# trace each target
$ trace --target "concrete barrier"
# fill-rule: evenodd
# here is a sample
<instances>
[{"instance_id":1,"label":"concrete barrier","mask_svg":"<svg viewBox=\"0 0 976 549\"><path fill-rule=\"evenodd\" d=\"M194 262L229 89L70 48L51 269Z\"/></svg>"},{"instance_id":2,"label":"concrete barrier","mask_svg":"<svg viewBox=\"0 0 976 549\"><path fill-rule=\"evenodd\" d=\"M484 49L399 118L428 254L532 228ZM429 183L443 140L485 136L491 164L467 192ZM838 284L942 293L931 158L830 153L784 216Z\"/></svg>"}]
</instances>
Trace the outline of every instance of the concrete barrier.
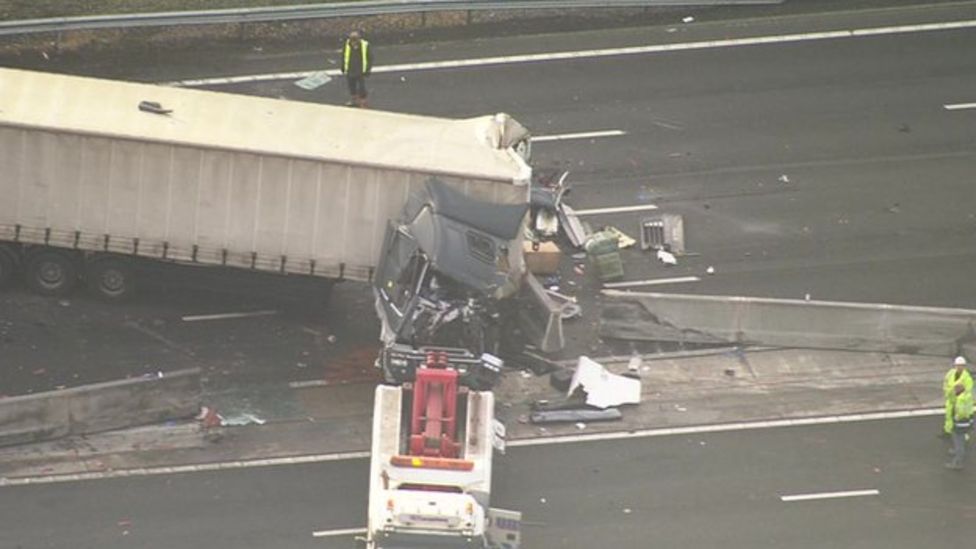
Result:
<instances>
[{"instance_id":1,"label":"concrete barrier","mask_svg":"<svg viewBox=\"0 0 976 549\"><path fill-rule=\"evenodd\" d=\"M869 351L940 356L953 356L976 342L976 310L856 303L629 292L606 290L602 293L607 298L601 313L600 337L619 339L762 345L784 347Z\"/></svg>"},{"instance_id":2,"label":"concrete barrier","mask_svg":"<svg viewBox=\"0 0 976 549\"><path fill-rule=\"evenodd\" d=\"M0 399L0 446L19 444L55 439L63 436L88 434L194 416L199 411L201 403L200 369L188 369L152 376L101 383L62 390Z\"/></svg>"}]
</instances>

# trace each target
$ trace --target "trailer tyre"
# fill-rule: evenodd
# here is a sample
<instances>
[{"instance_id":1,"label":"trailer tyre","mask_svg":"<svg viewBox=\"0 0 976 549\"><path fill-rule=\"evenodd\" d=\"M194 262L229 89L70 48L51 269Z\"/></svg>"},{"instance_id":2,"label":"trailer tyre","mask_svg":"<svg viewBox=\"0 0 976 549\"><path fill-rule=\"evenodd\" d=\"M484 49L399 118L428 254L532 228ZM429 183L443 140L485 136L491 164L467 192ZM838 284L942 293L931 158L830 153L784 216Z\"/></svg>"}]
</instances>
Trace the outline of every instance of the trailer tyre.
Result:
<instances>
[{"instance_id":1,"label":"trailer tyre","mask_svg":"<svg viewBox=\"0 0 976 549\"><path fill-rule=\"evenodd\" d=\"M17 265L16 256L8 248L0 247L0 288L8 286L14 277L17 269Z\"/></svg>"},{"instance_id":2,"label":"trailer tyre","mask_svg":"<svg viewBox=\"0 0 976 549\"><path fill-rule=\"evenodd\" d=\"M101 259L93 262L87 268L86 279L89 290L102 299L109 301L123 301L133 296L135 292L135 273L129 262L121 259Z\"/></svg>"},{"instance_id":3,"label":"trailer tyre","mask_svg":"<svg viewBox=\"0 0 976 549\"><path fill-rule=\"evenodd\" d=\"M28 258L25 270L26 282L33 291L41 295L52 296L61 296L66 295L72 291L78 282L78 271L76 263L73 258L66 254L54 251L43 251L32 255Z\"/></svg>"}]
</instances>

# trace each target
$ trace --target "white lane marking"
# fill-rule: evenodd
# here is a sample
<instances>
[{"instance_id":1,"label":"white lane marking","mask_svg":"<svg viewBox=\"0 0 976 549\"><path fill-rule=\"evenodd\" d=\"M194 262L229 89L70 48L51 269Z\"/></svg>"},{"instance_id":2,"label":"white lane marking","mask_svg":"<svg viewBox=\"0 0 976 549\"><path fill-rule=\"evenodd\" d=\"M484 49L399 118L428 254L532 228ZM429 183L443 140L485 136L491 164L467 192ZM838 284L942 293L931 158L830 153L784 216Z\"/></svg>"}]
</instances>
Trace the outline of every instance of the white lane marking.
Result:
<instances>
[{"instance_id":1,"label":"white lane marking","mask_svg":"<svg viewBox=\"0 0 976 549\"><path fill-rule=\"evenodd\" d=\"M613 213L623 213L630 212L654 210L658 209L657 205L649 204L645 204L643 205L612 207L578 210L574 210L575 215L580 216Z\"/></svg>"},{"instance_id":2,"label":"white lane marking","mask_svg":"<svg viewBox=\"0 0 976 549\"><path fill-rule=\"evenodd\" d=\"M373 69L373 73L401 72L476 67L488 65L496 65L592 58L623 55L630 55L744 46L789 43L833 39L962 29L976 27L976 19L951 22L855 29L726 39L577 51L517 55L379 66ZM294 72L183 80L165 83L169 85L191 87L279 80L299 80L319 71ZM333 69L324 72L330 76L338 76L340 71Z\"/></svg>"},{"instance_id":3,"label":"white lane marking","mask_svg":"<svg viewBox=\"0 0 976 549\"><path fill-rule=\"evenodd\" d=\"M944 107L947 110L953 110L972 109L976 108L976 103L963 103L959 104L945 104Z\"/></svg>"},{"instance_id":4,"label":"white lane marking","mask_svg":"<svg viewBox=\"0 0 976 549\"><path fill-rule=\"evenodd\" d=\"M221 462L198 464L110 470L106 471L69 474L58 474L30 477L0 477L0 486L13 486L94 480L174 474L207 472L247 468L303 464L369 458L369 451L337 453L275 458Z\"/></svg>"},{"instance_id":5,"label":"white lane marking","mask_svg":"<svg viewBox=\"0 0 976 549\"><path fill-rule=\"evenodd\" d=\"M339 529L316 531L313 532L313 537L323 537L346 536L360 535L365 534L368 530L364 527L359 528L355 528Z\"/></svg>"},{"instance_id":6,"label":"white lane marking","mask_svg":"<svg viewBox=\"0 0 976 549\"><path fill-rule=\"evenodd\" d=\"M944 407L890 412L879 412L806 418L733 423L667 428L543 437L507 441L506 447L523 447L597 441L750 430L813 425L849 423L868 421L942 415ZM0 477L0 487L131 477L184 473L204 472L257 467L303 464L368 458L371 454L367 451L309 455L285 458L276 458L148 468L122 469L109 471L71 474L61 474L27 477Z\"/></svg>"},{"instance_id":7,"label":"white lane marking","mask_svg":"<svg viewBox=\"0 0 976 549\"><path fill-rule=\"evenodd\" d=\"M803 501L825 499L844 498L870 496L875 496L880 494L879 490L875 489L870 489L866 490L861 490L821 493L802 494L781 496L780 499L784 502L788 502Z\"/></svg>"},{"instance_id":8,"label":"white lane marking","mask_svg":"<svg viewBox=\"0 0 976 549\"><path fill-rule=\"evenodd\" d=\"M607 137L626 135L627 132L620 130L607 130L603 131L597 131L573 133L550 135L532 136L531 139L532 143L551 141Z\"/></svg>"},{"instance_id":9,"label":"white lane marking","mask_svg":"<svg viewBox=\"0 0 976 549\"><path fill-rule=\"evenodd\" d=\"M632 281L620 282L604 283L602 287L609 288L623 288L643 286L669 284L692 282L696 282L702 280L696 276L686 276L684 277L678 277L654 279L650 279L639 281Z\"/></svg>"},{"instance_id":10,"label":"white lane marking","mask_svg":"<svg viewBox=\"0 0 976 549\"><path fill-rule=\"evenodd\" d=\"M889 419L900 419L944 414L944 408L932 408L891 412L881 412L805 418L732 423L708 425L638 430L542 437L538 438L507 441L506 446L511 447L532 446L640 438L762 429L815 425L848 423Z\"/></svg>"},{"instance_id":11,"label":"white lane marking","mask_svg":"<svg viewBox=\"0 0 976 549\"><path fill-rule=\"evenodd\" d=\"M261 310L258 311L231 313L200 315L189 315L181 317L182 320L186 322L205 321L244 318L266 316L275 315L279 312L275 310Z\"/></svg>"}]
</instances>

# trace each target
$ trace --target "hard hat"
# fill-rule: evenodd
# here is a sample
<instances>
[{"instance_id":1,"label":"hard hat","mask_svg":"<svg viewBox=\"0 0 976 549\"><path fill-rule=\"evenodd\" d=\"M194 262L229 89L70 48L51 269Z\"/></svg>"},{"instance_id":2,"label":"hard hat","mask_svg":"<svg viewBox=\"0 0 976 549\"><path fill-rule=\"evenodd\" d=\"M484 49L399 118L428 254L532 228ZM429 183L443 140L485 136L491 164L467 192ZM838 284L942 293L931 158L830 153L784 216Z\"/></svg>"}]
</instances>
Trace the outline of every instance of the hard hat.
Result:
<instances>
[{"instance_id":1,"label":"hard hat","mask_svg":"<svg viewBox=\"0 0 976 549\"><path fill-rule=\"evenodd\" d=\"M966 358L960 355L961 356L957 356L954 360L954 365L959 366L968 364Z\"/></svg>"}]
</instances>

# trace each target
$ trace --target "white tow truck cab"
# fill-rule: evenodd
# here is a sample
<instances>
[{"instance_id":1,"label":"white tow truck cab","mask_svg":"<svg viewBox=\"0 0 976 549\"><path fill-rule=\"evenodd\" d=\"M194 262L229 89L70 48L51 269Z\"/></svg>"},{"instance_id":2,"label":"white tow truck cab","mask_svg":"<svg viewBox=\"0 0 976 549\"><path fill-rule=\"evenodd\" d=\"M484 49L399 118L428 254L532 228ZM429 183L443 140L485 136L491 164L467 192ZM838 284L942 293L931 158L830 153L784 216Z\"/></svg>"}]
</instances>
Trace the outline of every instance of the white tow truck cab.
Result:
<instances>
[{"instance_id":1,"label":"white tow truck cab","mask_svg":"<svg viewBox=\"0 0 976 549\"><path fill-rule=\"evenodd\" d=\"M460 386L458 372L450 367L445 354L430 353L425 366L418 369L413 384L378 386L375 393L366 544L368 549L445 548L514 549L519 548L521 513L490 508L493 442L494 397L490 391L472 391Z\"/></svg>"}]
</instances>

